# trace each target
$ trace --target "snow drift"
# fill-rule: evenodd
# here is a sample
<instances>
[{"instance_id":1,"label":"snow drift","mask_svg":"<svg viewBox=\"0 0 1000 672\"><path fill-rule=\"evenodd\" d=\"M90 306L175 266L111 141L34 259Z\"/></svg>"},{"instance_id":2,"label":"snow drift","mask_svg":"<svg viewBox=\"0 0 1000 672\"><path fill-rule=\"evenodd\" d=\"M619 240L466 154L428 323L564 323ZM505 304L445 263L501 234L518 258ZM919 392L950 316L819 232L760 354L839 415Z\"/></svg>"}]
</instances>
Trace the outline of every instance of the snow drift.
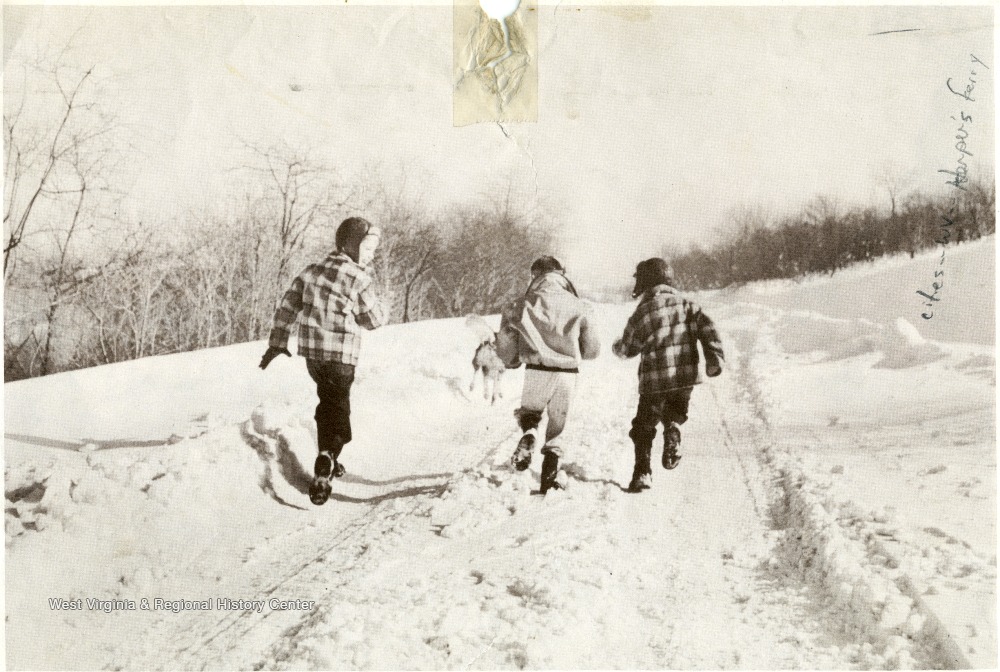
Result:
<instances>
[{"instance_id":1,"label":"snow drift","mask_svg":"<svg viewBox=\"0 0 1000 672\"><path fill-rule=\"evenodd\" d=\"M604 355L582 370L565 440L564 490L537 497L539 458L526 473L514 473L505 464L518 438L513 417L523 372L505 373L503 399L492 407L469 389L476 338L460 319L388 327L367 338L353 398L356 438L342 456L348 471L326 507L312 508L305 493L315 451L314 392L301 360L280 358L264 373L256 368L263 344L186 353L5 385L6 663L11 668L610 668L885 668L995 665L995 356L988 345L930 338L909 315L847 315L835 305L825 312L783 306L782 290L772 287L751 297L715 293L701 299L721 331L728 358L724 375L695 390L677 471L655 471L653 490L638 496L623 492L633 465L628 428L637 401L635 363ZM313 604L310 608L54 610L48 600L278 600L278 604ZM631 306L596 306L604 348L620 333ZM787 288L798 296L835 296L847 275ZM872 269L881 282L902 282L923 259ZM992 262L992 249L982 244L952 258ZM993 326L981 323L972 342Z\"/></svg>"}]
</instances>

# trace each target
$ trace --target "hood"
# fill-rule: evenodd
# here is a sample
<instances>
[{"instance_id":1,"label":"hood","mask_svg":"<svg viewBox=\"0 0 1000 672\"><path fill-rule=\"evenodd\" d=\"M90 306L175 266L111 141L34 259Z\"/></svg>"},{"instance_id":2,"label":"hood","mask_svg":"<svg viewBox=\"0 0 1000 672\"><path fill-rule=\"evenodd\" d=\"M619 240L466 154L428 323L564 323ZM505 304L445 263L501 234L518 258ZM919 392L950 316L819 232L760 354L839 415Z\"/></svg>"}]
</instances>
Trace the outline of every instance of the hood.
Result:
<instances>
[{"instance_id":1,"label":"hood","mask_svg":"<svg viewBox=\"0 0 1000 672\"><path fill-rule=\"evenodd\" d=\"M545 293L556 291L565 291L578 298L578 294L572 283L562 272L556 271L541 274L530 283L525 295Z\"/></svg>"}]
</instances>

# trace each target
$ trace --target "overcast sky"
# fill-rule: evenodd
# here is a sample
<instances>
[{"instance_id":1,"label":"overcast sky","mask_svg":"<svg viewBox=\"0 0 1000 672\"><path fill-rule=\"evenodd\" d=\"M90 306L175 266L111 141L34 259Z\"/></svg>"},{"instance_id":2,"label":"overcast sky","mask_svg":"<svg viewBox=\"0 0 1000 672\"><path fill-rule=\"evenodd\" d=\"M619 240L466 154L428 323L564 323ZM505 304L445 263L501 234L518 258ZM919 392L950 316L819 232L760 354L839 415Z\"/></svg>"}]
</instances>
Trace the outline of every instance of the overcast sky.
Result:
<instances>
[{"instance_id":1,"label":"overcast sky","mask_svg":"<svg viewBox=\"0 0 1000 672\"><path fill-rule=\"evenodd\" d=\"M510 182L519 193L535 196L564 228L560 253L576 278L593 285L629 277L637 260L657 253L663 245L707 241L730 208L756 203L781 213L823 193L846 205L888 202L875 178L887 168L908 186L939 190L945 181L937 169L955 167L957 116L965 112L974 174L993 169L993 77L970 59L973 53L992 69L992 9L967 7L881 8L640 8L630 10L544 5L538 11L538 123L480 124L457 128L452 125L453 56L450 6L338 6L329 7L105 8L4 8L5 104L9 106L21 59L42 44L62 44L75 32L73 60L114 75L115 109L138 129L130 204L143 217L164 217L217 200L241 159L239 137L264 145L280 140L310 149L348 175L378 163L391 178L406 169L409 187L434 208L496 193ZM946 80L962 90L976 67L978 81L970 102L947 91Z\"/></svg>"}]
</instances>

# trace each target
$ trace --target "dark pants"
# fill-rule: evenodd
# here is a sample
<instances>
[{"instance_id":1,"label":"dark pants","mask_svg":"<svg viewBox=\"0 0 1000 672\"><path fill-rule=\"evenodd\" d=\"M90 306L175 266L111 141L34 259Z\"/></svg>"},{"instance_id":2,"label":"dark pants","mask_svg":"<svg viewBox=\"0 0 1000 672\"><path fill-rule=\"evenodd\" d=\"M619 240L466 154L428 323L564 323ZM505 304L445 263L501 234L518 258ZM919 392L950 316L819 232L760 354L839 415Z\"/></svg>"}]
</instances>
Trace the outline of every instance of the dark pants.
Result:
<instances>
[{"instance_id":1,"label":"dark pants","mask_svg":"<svg viewBox=\"0 0 1000 672\"><path fill-rule=\"evenodd\" d=\"M514 413L522 432L526 432L532 429L536 429L542 420L543 411L539 411L517 408Z\"/></svg>"},{"instance_id":2,"label":"dark pants","mask_svg":"<svg viewBox=\"0 0 1000 672\"><path fill-rule=\"evenodd\" d=\"M657 430L657 425L662 423L666 429L672 421L682 425L687 420L689 403L693 388L687 387L656 394L641 394L636 415L632 422L632 428L629 434L637 448L651 446Z\"/></svg>"},{"instance_id":3,"label":"dark pants","mask_svg":"<svg viewBox=\"0 0 1000 672\"><path fill-rule=\"evenodd\" d=\"M330 453L334 460L338 459L343 446L351 441L352 437L350 418L350 391L355 375L355 369L353 365L336 362L323 362L307 359L307 370L317 385L319 401L315 414L317 433L318 451Z\"/></svg>"}]
</instances>

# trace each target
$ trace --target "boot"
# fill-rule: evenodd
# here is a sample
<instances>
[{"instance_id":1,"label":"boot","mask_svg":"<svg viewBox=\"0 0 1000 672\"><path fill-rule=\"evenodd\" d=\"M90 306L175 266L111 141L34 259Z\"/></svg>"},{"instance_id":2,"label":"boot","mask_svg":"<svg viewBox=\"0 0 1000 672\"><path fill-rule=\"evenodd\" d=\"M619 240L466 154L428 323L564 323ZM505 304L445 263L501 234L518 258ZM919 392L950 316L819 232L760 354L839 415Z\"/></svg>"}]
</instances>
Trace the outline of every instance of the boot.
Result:
<instances>
[{"instance_id":1,"label":"boot","mask_svg":"<svg viewBox=\"0 0 1000 672\"><path fill-rule=\"evenodd\" d=\"M550 489L562 489L556 479L559 463L559 457L552 453L545 453L543 459L541 474L540 493L544 496Z\"/></svg>"},{"instance_id":2,"label":"boot","mask_svg":"<svg viewBox=\"0 0 1000 672\"><path fill-rule=\"evenodd\" d=\"M326 452L322 452L318 454L314 464L314 473L316 477L321 478L340 478L345 474L345 470L342 464L333 456Z\"/></svg>"},{"instance_id":3,"label":"boot","mask_svg":"<svg viewBox=\"0 0 1000 672\"><path fill-rule=\"evenodd\" d=\"M328 478L315 477L310 485L309 492L309 496L310 500L314 505L321 506L326 503L330 497L332 492L332 488Z\"/></svg>"},{"instance_id":4,"label":"boot","mask_svg":"<svg viewBox=\"0 0 1000 672\"><path fill-rule=\"evenodd\" d=\"M534 433L525 433L521 438L513 455L510 461L513 467L518 471L523 471L527 469L531 462L535 439Z\"/></svg>"},{"instance_id":5,"label":"boot","mask_svg":"<svg viewBox=\"0 0 1000 672\"><path fill-rule=\"evenodd\" d=\"M650 473L642 473L637 470L634 470L632 479L627 490L632 493L637 493L651 488L652 481L652 477Z\"/></svg>"},{"instance_id":6,"label":"boot","mask_svg":"<svg viewBox=\"0 0 1000 672\"><path fill-rule=\"evenodd\" d=\"M330 482L330 477L334 469L336 463L332 456L326 452L320 452L317 456L314 465L314 477L310 485L309 492L310 501L315 505L320 506L324 504L329 498L332 492L332 488Z\"/></svg>"},{"instance_id":7,"label":"boot","mask_svg":"<svg viewBox=\"0 0 1000 672\"><path fill-rule=\"evenodd\" d=\"M635 444L635 464L632 479L628 488L629 492L637 493L651 488L652 481L650 460L651 458L651 442L643 442Z\"/></svg>"},{"instance_id":8,"label":"boot","mask_svg":"<svg viewBox=\"0 0 1000 672\"><path fill-rule=\"evenodd\" d=\"M329 478L333 472L336 462L332 455L326 452L320 452L315 459L314 468L314 473L317 478Z\"/></svg>"},{"instance_id":9,"label":"boot","mask_svg":"<svg viewBox=\"0 0 1000 672\"><path fill-rule=\"evenodd\" d=\"M681 456L677 451L681 441L681 436L679 427L676 422L672 422L665 428L664 437L664 449L662 457L662 466L666 469L671 470L677 467Z\"/></svg>"},{"instance_id":10,"label":"boot","mask_svg":"<svg viewBox=\"0 0 1000 672\"><path fill-rule=\"evenodd\" d=\"M332 487L330 481L331 477L339 478L343 476L345 472L344 467L337 461L336 456L340 452L339 448L334 454L324 451L319 452L314 463L314 477L310 485L309 492L310 501L317 506L321 506L328 500L332 493Z\"/></svg>"}]
</instances>

